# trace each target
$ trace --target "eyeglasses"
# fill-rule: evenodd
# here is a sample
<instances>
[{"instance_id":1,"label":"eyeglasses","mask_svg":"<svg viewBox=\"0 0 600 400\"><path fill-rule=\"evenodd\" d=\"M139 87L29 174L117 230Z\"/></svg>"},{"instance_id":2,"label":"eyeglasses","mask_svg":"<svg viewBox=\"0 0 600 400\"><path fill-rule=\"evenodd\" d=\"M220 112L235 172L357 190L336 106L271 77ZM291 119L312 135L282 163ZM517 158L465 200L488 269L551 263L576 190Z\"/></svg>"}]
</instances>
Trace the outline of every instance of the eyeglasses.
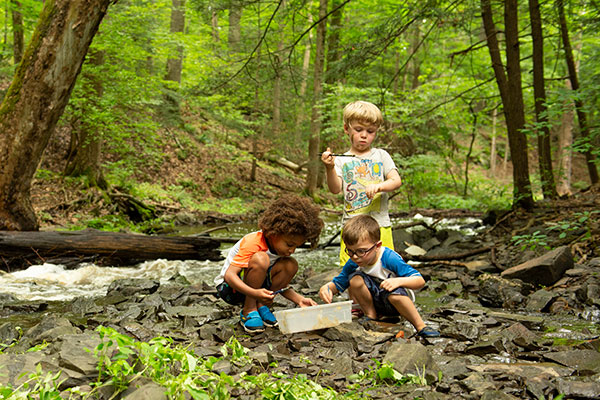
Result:
<instances>
[{"instance_id":1,"label":"eyeglasses","mask_svg":"<svg viewBox=\"0 0 600 400\"><path fill-rule=\"evenodd\" d=\"M379 244L377 243L376 243L368 249L358 249L355 251L351 250L347 247L345 248L345 252L347 253L350 258L356 256L360 258L364 256L372 250Z\"/></svg>"}]
</instances>

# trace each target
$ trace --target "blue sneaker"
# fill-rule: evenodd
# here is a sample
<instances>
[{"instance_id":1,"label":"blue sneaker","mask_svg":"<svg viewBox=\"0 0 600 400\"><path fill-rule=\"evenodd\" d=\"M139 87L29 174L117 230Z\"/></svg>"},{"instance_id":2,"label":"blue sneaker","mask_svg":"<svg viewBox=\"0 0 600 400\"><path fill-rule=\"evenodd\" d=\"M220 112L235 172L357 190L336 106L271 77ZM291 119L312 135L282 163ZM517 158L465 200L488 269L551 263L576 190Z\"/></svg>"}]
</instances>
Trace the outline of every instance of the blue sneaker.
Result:
<instances>
[{"instance_id":1,"label":"blue sneaker","mask_svg":"<svg viewBox=\"0 0 600 400\"><path fill-rule=\"evenodd\" d=\"M416 333L416 336L423 338L427 338L438 337L440 336L440 333L432 328L427 326L423 327L420 331Z\"/></svg>"},{"instance_id":2,"label":"blue sneaker","mask_svg":"<svg viewBox=\"0 0 600 400\"><path fill-rule=\"evenodd\" d=\"M253 333L263 332L265 329L262 319L260 315L257 311L253 311L244 316L243 309L240 313L240 322L246 332Z\"/></svg>"},{"instance_id":3,"label":"blue sneaker","mask_svg":"<svg viewBox=\"0 0 600 400\"><path fill-rule=\"evenodd\" d=\"M275 327L278 325L278 321L274 315L267 306L263 306L259 308L258 307L258 312L264 324L265 325L269 327Z\"/></svg>"}]
</instances>

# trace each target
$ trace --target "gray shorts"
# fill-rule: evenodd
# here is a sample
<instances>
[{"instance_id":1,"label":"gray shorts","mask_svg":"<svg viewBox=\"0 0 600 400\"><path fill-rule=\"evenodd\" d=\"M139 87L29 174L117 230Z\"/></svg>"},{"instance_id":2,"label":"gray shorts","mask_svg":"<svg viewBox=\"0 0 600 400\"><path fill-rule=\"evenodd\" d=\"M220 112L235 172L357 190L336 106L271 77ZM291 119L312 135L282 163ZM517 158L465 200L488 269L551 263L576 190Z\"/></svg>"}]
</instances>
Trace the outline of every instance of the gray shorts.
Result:
<instances>
[{"instance_id":1,"label":"gray shorts","mask_svg":"<svg viewBox=\"0 0 600 400\"><path fill-rule=\"evenodd\" d=\"M400 287L392 291L391 292L381 288L380 285L383 280L366 274L358 269L348 277L351 279L355 276L361 276L372 297L374 306L378 316L384 316L388 317L400 315L396 308L390 303L388 297L392 294L396 294L406 296L410 298L414 303L415 299L413 290Z\"/></svg>"}]
</instances>

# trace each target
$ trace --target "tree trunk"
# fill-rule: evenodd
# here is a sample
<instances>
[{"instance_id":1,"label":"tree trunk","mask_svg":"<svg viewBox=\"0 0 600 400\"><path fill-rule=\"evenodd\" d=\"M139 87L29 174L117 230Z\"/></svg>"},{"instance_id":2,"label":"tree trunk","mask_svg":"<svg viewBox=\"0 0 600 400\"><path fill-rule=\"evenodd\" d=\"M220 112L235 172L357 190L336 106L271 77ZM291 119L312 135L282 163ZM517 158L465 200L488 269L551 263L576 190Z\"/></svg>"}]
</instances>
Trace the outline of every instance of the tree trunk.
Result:
<instances>
[{"instance_id":1,"label":"tree trunk","mask_svg":"<svg viewBox=\"0 0 600 400\"><path fill-rule=\"evenodd\" d=\"M13 51L14 63L15 65L19 63L22 57L24 44L23 17L21 10L22 10L22 4L18 1L12 0L11 3L12 12L13 34Z\"/></svg>"},{"instance_id":2,"label":"tree trunk","mask_svg":"<svg viewBox=\"0 0 600 400\"><path fill-rule=\"evenodd\" d=\"M494 108L492 112L492 128L490 156L490 173L493 178L496 173L497 155L497 151L496 147L497 143L496 131L497 131L496 127L497 119L497 108Z\"/></svg>"},{"instance_id":3,"label":"tree trunk","mask_svg":"<svg viewBox=\"0 0 600 400\"><path fill-rule=\"evenodd\" d=\"M552 199L557 197L552 166L552 162L550 142L550 131L548 125L548 119L546 113L546 97L544 77L544 65L543 42L542 23L538 0L529 0L529 7L531 26L531 30L533 45L533 80L536 118L537 124L536 128L538 141L538 160L544 198L550 198Z\"/></svg>"},{"instance_id":4,"label":"tree trunk","mask_svg":"<svg viewBox=\"0 0 600 400\"><path fill-rule=\"evenodd\" d=\"M275 75L273 85L273 102L272 125L272 133L277 136L280 132L281 126L281 88L283 71L281 58L284 50L284 36L285 22L282 20L279 33L279 39L277 45L277 51L273 58L273 66ZM285 0L282 0L280 8L282 14L284 14L286 5Z\"/></svg>"},{"instance_id":5,"label":"tree trunk","mask_svg":"<svg viewBox=\"0 0 600 400\"><path fill-rule=\"evenodd\" d=\"M561 124L558 130L558 159L559 163L558 174L558 184L557 191L560 196L571 195L572 159L572 152L571 147L573 143L573 134L574 116L573 103L569 101L564 104L564 110L561 119ZM571 90L570 81L567 80L565 83L568 89Z\"/></svg>"},{"instance_id":6,"label":"tree trunk","mask_svg":"<svg viewBox=\"0 0 600 400\"><path fill-rule=\"evenodd\" d=\"M218 15L217 11L213 9L211 15L211 33L213 41L215 44L219 42L220 38L219 33L219 22Z\"/></svg>"},{"instance_id":7,"label":"tree trunk","mask_svg":"<svg viewBox=\"0 0 600 400\"><path fill-rule=\"evenodd\" d=\"M170 27L170 34L176 34L183 33L185 26L185 0L172 0ZM165 79L174 82L181 83L181 78L183 59L183 46L180 44L176 44L176 57L169 57L167 61L167 70Z\"/></svg>"},{"instance_id":8,"label":"tree trunk","mask_svg":"<svg viewBox=\"0 0 600 400\"><path fill-rule=\"evenodd\" d=\"M583 102L579 96L575 96L575 106L579 124L581 135L586 146L586 150L584 152L589 175L592 184L597 184L599 181L599 177L595 162L594 156L592 152L592 147L587 117ZM577 92L579 88L578 76L576 68L569 36L566 19L564 11L564 5L563 0L557 0L556 3L559 14L560 29L565 55L567 65L569 73L569 79L571 83L572 90Z\"/></svg>"},{"instance_id":9,"label":"tree trunk","mask_svg":"<svg viewBox=\"0 0 600 400\"><path fill-rule=\"evenodd\" d=\"M327 43L325 73L325 82L327 86L332 85L343 80L344 76L342 74L334 72L336 63L340 61L342 56L340 49L340 33L342 29L343 9L340 5L342 0L333 0L331 9L337 10L331 14L331 18L327 32ZM317 182L317 187L323 187L326 181L325 172L325 168L319 163ZM326 150L330 143L320 142L320 153ZM326 126L329 122L329 118L324 118L323 122Z\"/></svg>"},{"instance_id":10,"label":"tree trunk","mask_svg":"<svg viewBox=\"0 0 600 400\"><path fill-rule=\"evenodd\" d=\"M307 170L307 177L305 189L307 193L311 195L315 193L317 186L317 181L319 165L319 150L321 123L320 122L320 114L318 106L322 93L322 81L324 65L324 52L326 32L326 28L327 0L319 0L319 20L321 21L317 26L316 52L314 65L313 94L313 102L311 120L311 136L309 140L308 157L309 162Z\"/></svg>"},{"instance_id":11,"label":"tree trunk","mask_svg":"<svg viewBox=\"0 0 600 400\"><path fill-rule=\"evenodd\" d=\"M111 0L58 0L45 2L38 24L0 108L0 202L0 230L38 230L38 223L31 204L30 191L32 179L50 137L67 103L91 42Z\"/></svg>"},{"instance_id":12,"label":"tree trunk","mask_svg":"<svg viewBox=\"0 0 600 400\"><path fill-rule=\"evenodd\" d=\"M242 5L240 1L236 0L232 0L230 5L229 14L228 44L231 52L238 52L240 49L241 29L240 24L242 13Z\"/></svg>"},{"instance_id":13,"label":"tree trunk","mask_svg":"<svg viewBox=\"0 0 600 400\"><path fill-rule=\"evenodd\" d=\"M410 48L411 48L410 53L413 55L411 59L411 78L412 76L411 85L411 89L415 90L419 87L420 83L419 79L420 75L420 65L421 63L416 53L418 49L421 38L421 34L419 21L415 21L412 32Z\"/></svg>"},{"instance_id":14,"label":"tree trunk","mask_svg":"<svg viewBox=\"0 0 600 400\"><path fill-rule=\"evenodd\" d=\"M504 14L506 34L506 75L503 67L497 35L497 31L494 23L490 0L481 0L482 17L492 64L502 101L507 128L508 138L513 165L513 184L514 188L513 205L529 209L533 208L533 199L529 177L527 151L527 142L526 137L522 130L525 123L523 98L521 86L520 55L518 39L518 29L517 0L506 0Z\"/></svg>"},{"instance_id":15,"label":"tree trunk","mask_svg":"<svg viewBox=\"0 0 600 400\"><path fill-rule=\"evenodd\" d=\"M99 264L116 266L121 265L131 265L142 261L159 259L182 260L212 260L217 261L222 259L219 241L208 237L182 236L149 236L145 235L108 232L87 229L82 231L62 232L0 232L0 270L6 270L21 269L32 264L39 264L47 262L76 265L82 262L93 262Z\"/></svg>"},{"instance_id":16,"label":"tree trunk","mask_svg":"<svg viewBox=\"0 0 600 400\"><path fill-rule=\"evenodd\" d=\"M88 118L83 117L79 126L72 128L70 149L65 169L65 175L74 177L83 176L87 177L91 185L104 189L108 189L108 184L104 177L101 167L100 159L102 146L102 137L97 125ZM103 83L98 75L84 69L83 74L85 77L84 93L86 94L86 104L91 108L98 109L98 100L103 96ZM91 65L98 66L102 65L104 61L104 52L94 51L90 53L89 62ZM79 112L85 112L83 109Z\"/></svg>"}]
</instances>

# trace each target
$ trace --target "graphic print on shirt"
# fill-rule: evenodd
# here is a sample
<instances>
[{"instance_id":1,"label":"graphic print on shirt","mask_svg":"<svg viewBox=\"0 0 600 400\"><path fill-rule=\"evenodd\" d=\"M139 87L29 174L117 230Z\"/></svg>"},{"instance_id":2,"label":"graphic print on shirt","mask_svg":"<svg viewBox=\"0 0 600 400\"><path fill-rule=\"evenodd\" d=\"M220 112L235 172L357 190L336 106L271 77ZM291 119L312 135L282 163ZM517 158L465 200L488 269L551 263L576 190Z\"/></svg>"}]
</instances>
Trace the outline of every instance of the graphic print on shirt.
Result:
<instances>
[{"instance_id":1,"label":"graphic print on shirt","mask_svg":"<svg viewBox=\"0 0 600 400\"><path fill-rule=\"evenodd\" d=\"M383 162L375 162L369 159L351 160L342 166L342 175L346 185L345 198L345 209L348 214L358 214L381 211L381 194L377 193L372 200L368 198L365 191L366 186L383 182L384 181L383 172Z\"/></svg>"}]
</instances>

